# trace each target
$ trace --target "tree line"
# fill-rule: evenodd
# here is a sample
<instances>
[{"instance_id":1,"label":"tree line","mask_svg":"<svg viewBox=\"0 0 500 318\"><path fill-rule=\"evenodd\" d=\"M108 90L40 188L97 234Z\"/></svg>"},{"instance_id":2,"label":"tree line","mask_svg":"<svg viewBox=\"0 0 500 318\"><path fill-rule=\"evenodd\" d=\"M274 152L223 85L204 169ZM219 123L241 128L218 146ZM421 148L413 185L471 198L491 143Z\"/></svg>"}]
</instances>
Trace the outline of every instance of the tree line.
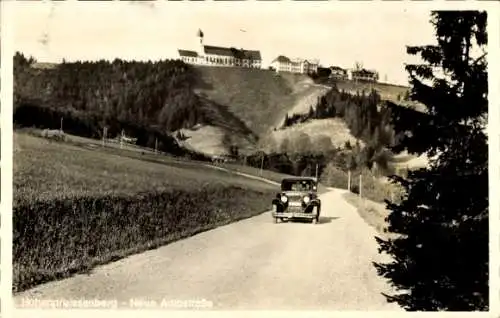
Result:
<instances>
[{"instance_id":1,"label":"tree line","mask_svg":"<svg viewBox=\"0 0 500 318\"><path fill-rule=\"evenodd\" d=\"M296 124L306 122L313 119L341 118L345 121L353 136L361 140L376 150L386 147L392 147L396 140L396 136L392 127L391 112L389 107L382 103L380 95L374 90L368 94L363 93L351 94L344 91L339 91L337 87L333 86L324 96L319 97L315 106L311 106L309 112L304 114L294 114L285 118L284 127L289 127Z\"/></svg>"},{"instance_id":2,"label":"tree line","mask_svg":"<svg viewBox=\"0 0 500 318\"><path fill-rule=\"evenodd\" d=\"M107 127L108 136L117 136L122 130L138 139L137 144L144 146L154 146L155 139L159 139L160 150L177 153L182 151L169 132L183 128L188 128L205 121L204 102L193 91L194 75L190 67L179 60L167 60L156 62L132 62L124 60L83 62L61 63L53 68L38 69L31 66L36 62L33 58L27 58L21 53L17 52L14 58L14 125L19 126L28 126L44 128L60 128L60 118L63 118L63 130L77 135L96 138L102 136L103 127Z\"/></svg>"}]
</instances>

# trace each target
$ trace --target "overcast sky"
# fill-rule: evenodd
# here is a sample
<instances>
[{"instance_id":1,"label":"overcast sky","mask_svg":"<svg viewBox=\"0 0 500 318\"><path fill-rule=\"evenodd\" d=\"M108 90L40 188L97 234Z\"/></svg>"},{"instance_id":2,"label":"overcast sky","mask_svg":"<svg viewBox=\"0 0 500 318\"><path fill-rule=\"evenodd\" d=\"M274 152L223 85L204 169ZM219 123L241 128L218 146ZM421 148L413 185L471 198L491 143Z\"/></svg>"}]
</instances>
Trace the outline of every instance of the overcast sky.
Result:
<instances>
[{"instance_id":1,"label":"overcast sky","mask_svg":"<svg viewBox=\"0 0 500 318\"><path fill-rule=\"evenodd\" d=\"M325 66L336 65L343 67L352 67L356 61L361 61L366 68L378 70L382 81L387 76L388 81L407 85L407 75L402 65L412 59L406 54L405 45L431 44L435 41L432 27L429 21L431 12L413 8L407 11L398 6L375 8L368 5L351 8L330 3L318 3L314 4L262 2L258 3L196 2L165 2L153 4L135 4L128 2L99 3L85 2L76 3L68 2L38 3L30 2L16 2L14 22L14 48L41 61L82 60L109 59L119 58L126 59L153 60L177 57L177 49L197 49L196 32L201 27L205 36L205 45L232 46L260 50L265 67L279 54L291 57L316 58Z\"/></svg>"}]
</instances>

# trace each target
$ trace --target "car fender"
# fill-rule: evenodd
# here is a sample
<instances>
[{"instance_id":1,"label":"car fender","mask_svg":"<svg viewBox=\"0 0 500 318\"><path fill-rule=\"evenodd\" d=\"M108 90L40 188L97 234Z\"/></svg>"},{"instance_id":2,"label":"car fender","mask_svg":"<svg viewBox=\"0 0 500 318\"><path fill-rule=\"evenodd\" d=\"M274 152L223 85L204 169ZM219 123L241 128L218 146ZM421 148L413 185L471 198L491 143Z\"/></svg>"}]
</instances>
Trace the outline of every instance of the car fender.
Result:
<instances>
[{"instance_id":1,"label":"car fender","mask_svg":"<svg viewBox=\"0 0 500 318\"><path fill-rule=\"evenodd\" d=\"M277 198L273 199L272 204L272 205L276 205L279 206L283 205L283 203L280 199Z\"/></svg>"},{"instance_id":2,"label":"car fender","mask_svg":"<svg viewBox=\"0 0 500 318\"><path fill-rule=\"evenodd\" d=\"M318 206L318 208L321 204L321 201L318 199L314 199L310 201L309 204L310 205L314 206Z\"/></svg>"}]
</instances>

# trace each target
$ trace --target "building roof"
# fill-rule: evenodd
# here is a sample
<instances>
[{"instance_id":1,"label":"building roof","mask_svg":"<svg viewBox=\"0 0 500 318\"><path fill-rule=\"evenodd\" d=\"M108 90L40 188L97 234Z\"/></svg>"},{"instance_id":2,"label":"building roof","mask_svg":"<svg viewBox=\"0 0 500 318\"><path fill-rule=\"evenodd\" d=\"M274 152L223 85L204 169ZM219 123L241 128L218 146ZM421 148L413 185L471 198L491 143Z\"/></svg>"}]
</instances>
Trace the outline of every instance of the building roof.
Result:
<instances>
[{"instance_id":1,"label":"building roof","mask_svg":"<svg viewBox=\"0 0 500 318\"><path fill-rule=\"evenodd\" d=\"M319 64L319 60L315 59L311 59L303 61L306 62L310 64Z\"/></svg>"},{"instance_id":2,"label":"building roof","mask_svg":"<svg viewBox=\"0 0 500 318\"><path fill-rule=\"evenodd\" d=\"M333 71L334 70L338 71L342 71L346 72L346 70L338 66L332 66L329 68Z\"/></svg>"},{"instance_id":3,"label":"building roof","mask_svg":"<svg viewBox=\"0 0 500 318\"><path fill-rule=\"evenodd\" d=\"M282 63L290 63L291 61L288 57L281 55L279 56L273 60L273 62L277 62L275 61Z\"/></svg>"},{"instance_id":4,"label":"building roof","mask_svg":"<svg viewBox=\"0 0 500 318\"><path fill-rule=\"evenodd\" d=\"M237 49L232 47L230 48L214 46L204 45L204 53L206 54L223 56L232 57L240 59L244 59L261 60L261 56L260 51L253 50Z\"/></svg>"},{"instance_id":5,"label":"building roof","mask_svg":"<svg viewBox=\"0 0 500 318\"><path fill-rule=\"evenodd\" d=\"M186 50L181 50L179 49L178 51L180 56L189 57L198 57L198 53L194 51Z\"/></svg>"},{"instance_id":6,"label":"building roof","mask_svg":"<svg viewBox=\"0 0 500 318\"><path fill-rule=\"evenodd\" d=\"M307 64L311 64L316 65L314 64L319 64L319 61L315 60L316 59L308 60L301 58L295 58L291 59L283 55L279 55L278 57L273 60L273 63L277 61L277 62L282 63L293 63L298 64L302 63Z\"/></svg>"},{"instance_id":7,"label":"building roof","mask_svg":"<svg viewBox=\"0 0 500 318\"><path fill-rule=\"evenodd\" d=\"M362 69L357 71L355 70L352 71L353 74L366 75L376 75L377 72L376 71L372 71L364 69Z\"/></svg>"}]
</instances>

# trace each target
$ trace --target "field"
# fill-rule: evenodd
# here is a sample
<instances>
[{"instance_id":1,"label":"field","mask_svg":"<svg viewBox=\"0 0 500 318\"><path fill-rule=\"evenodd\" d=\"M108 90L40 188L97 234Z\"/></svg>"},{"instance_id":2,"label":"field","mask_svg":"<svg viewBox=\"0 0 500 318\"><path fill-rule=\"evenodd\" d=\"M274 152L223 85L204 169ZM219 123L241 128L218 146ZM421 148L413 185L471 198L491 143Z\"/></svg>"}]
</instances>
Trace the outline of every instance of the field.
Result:
<instances>
[{"instance_id":1,"label":"field","mask_svg":"<svg viewBox=\"0 0 500 318\"><path fill-rule=\"evenodd\" d=\"M335 83L339 90L344 90L351 93L356 94L359 90L360 94L363 90L368 93L371 89L375 89L381 96L382 99L385 100L398 101L398 96L403 98L405 94L409 88L404 86L390 84L384 83L378 83L360 82L348 81L336 80Z\"/></svg>"},{"instance_id":2,"label":"field","mask_svg":"<svg viewBox=\"0 0 500 318\"><path fill-rule=\"evenodd\" d=\"M13 264L14 291L19 291L41 283L90 269L95 266L218 226L261 213L269 208L269 199L277 189L276 185L271 184L232 173L228 165L228 171L210 168L206 163L179 160L169 157L114 148L99 148L96 144L86 143L88 148L69 143L53 142L23 133L14 133ZM275 180L282 178L276 174Z\"/></svg>"}]
</instances>

